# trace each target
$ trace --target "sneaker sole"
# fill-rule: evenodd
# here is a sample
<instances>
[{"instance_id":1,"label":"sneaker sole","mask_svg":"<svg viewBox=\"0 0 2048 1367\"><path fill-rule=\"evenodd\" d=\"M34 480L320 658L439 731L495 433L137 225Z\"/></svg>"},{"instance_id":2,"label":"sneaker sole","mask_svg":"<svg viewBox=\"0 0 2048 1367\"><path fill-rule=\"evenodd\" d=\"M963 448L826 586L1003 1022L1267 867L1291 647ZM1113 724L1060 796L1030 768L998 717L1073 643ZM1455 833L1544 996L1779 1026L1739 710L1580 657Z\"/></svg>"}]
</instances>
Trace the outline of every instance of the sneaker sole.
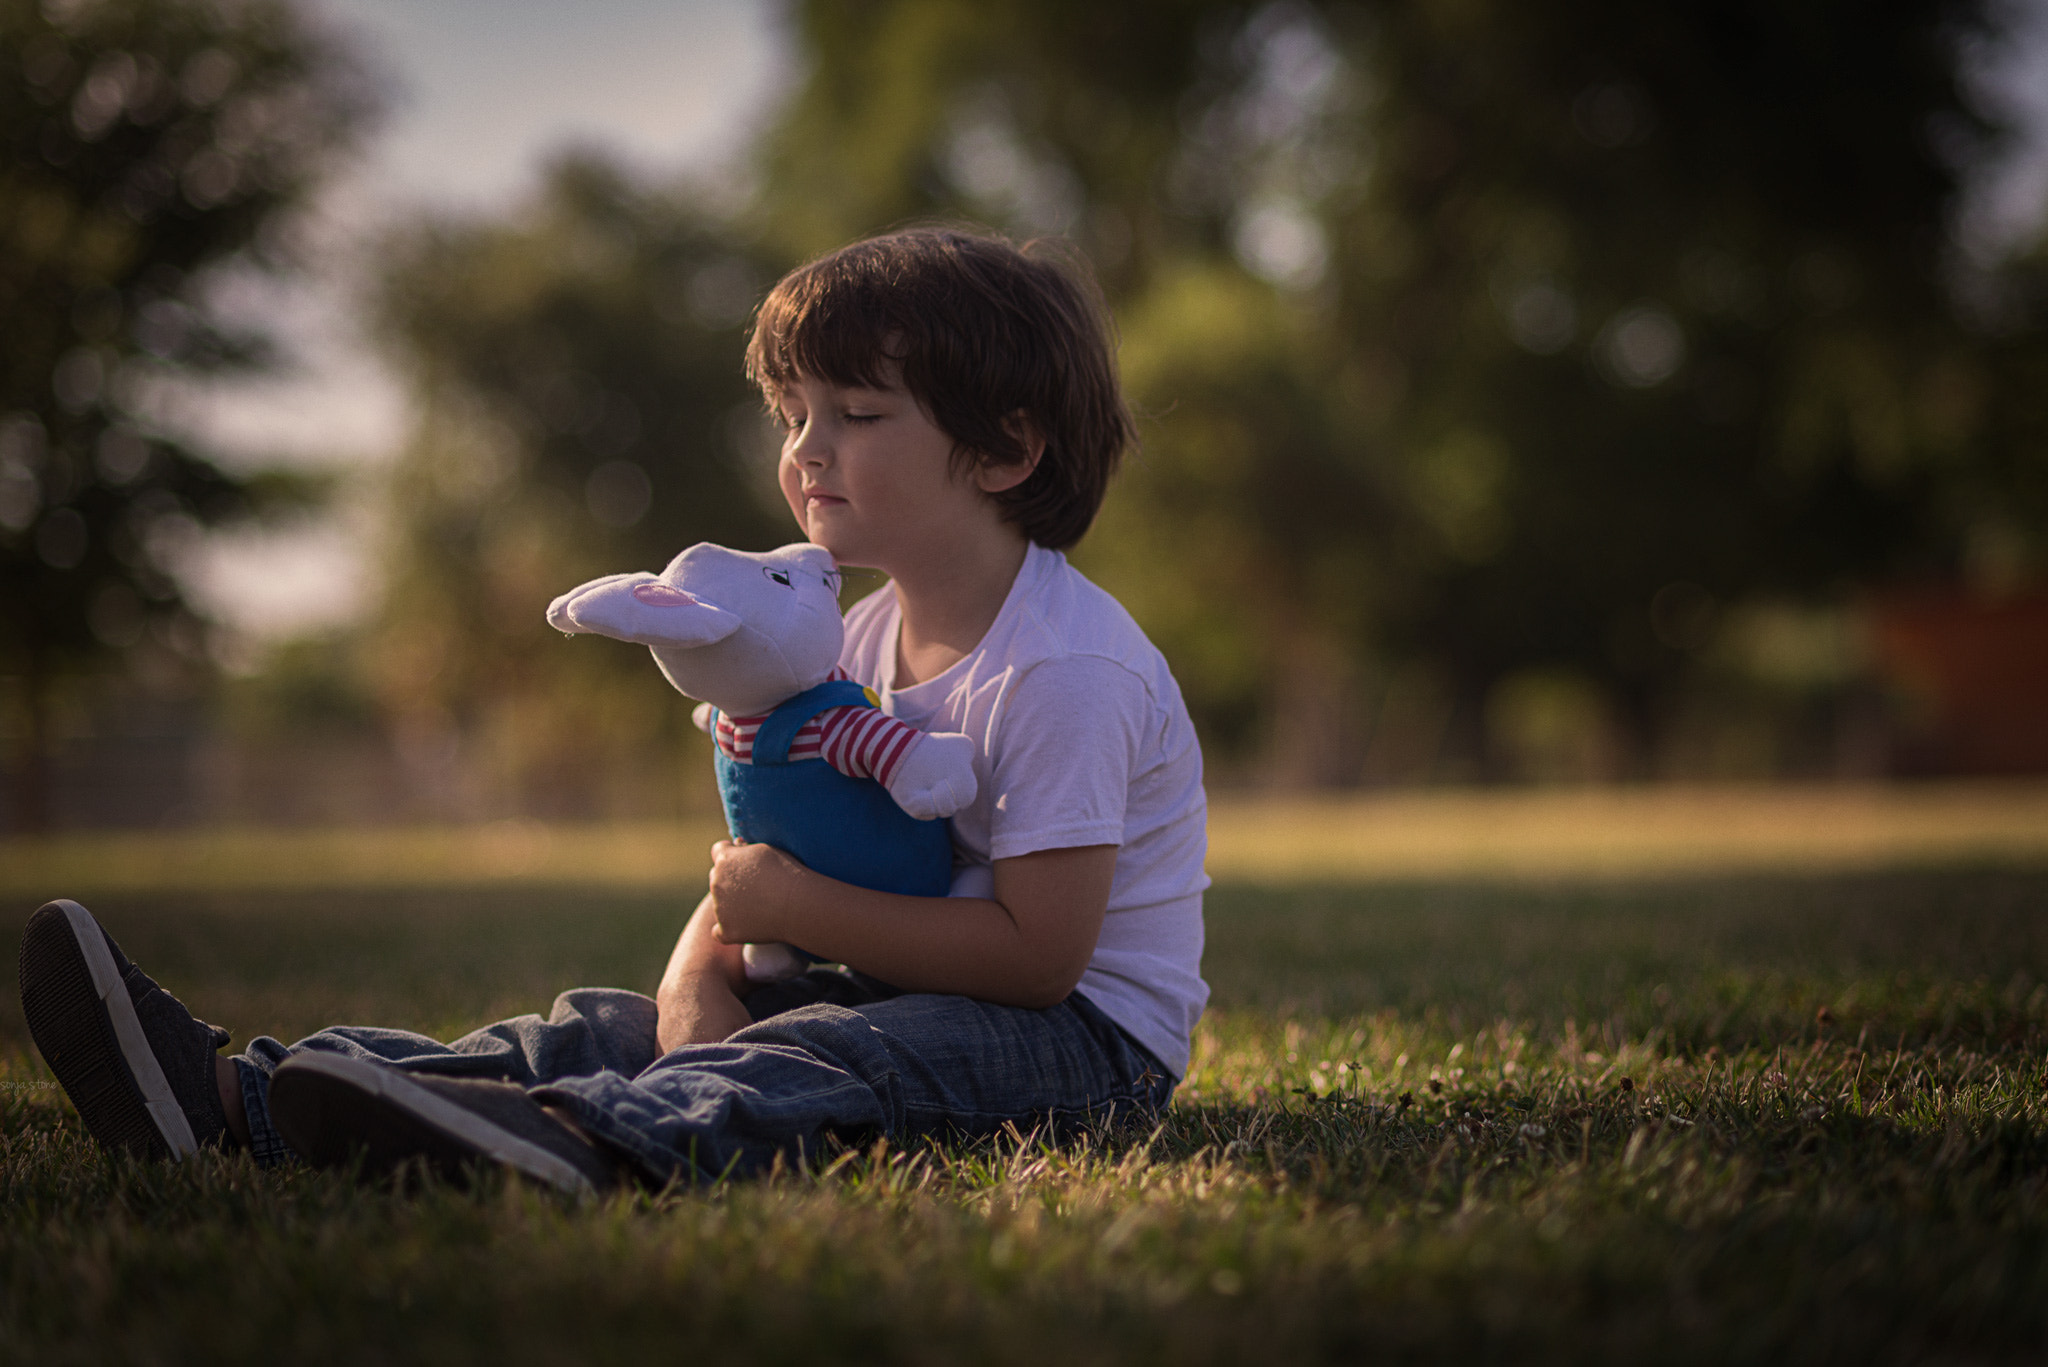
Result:
<instances>
[{"instance_id":1,"label":"sneaker sole","mask_svg":"<svg viewBox=\"0 0 2048 1367\"><path fill-rule=\"evenodd\" d=\"M198 1148L188 1119L151 1048L97 921L80 904L62 899L39 908L26 926L20 956L20 982L23 1011L35 1044L72 1101L89 1133L102 1145L144 1157L182 1160Z\"/></svg>"},{"instance_id":2,"label":"sneaker sole","mask_svg":"<svg viewBox=\"0 0 2048 1367\"><path fill-rule=\"evenodd\" d=\"M272 1123L291 1148L316 1167L340 1166L361 1154L370 1171L388 1172L412 1157L424 1158L436 1170L453 1176L481 1161L495 1163L560 1192L579 1197L596 1195L594 1184L568 1161L411 1081L402 1071L344 1055L308 1052L295 1055L274 1073L269 1094Z\"/></svg>"}]
</instances>

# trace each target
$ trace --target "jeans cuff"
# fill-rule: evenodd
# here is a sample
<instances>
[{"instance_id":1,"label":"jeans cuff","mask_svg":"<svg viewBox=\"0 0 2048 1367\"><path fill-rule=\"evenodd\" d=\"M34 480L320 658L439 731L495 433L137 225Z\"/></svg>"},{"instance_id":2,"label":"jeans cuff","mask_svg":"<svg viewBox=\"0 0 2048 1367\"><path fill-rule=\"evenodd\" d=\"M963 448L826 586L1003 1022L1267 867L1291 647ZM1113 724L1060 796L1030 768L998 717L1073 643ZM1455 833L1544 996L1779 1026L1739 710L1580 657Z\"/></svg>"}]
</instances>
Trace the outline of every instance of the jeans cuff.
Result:
<instances>
[{"instance_id":1,"label":"jeans cuff","mask_svg":"<svg viewBox=\"0 0 2048 1367\"><path fill-rule=\"evenodd\" d=\"M295 1162L297 1157L274 1127L269 1114L267 1102L269 1073L245 1057L236 1056L233 1061L237 1071L250 1140L249 1147L252 1158L258 1167L269 1168Z\"/></svg>"}]
</instances>

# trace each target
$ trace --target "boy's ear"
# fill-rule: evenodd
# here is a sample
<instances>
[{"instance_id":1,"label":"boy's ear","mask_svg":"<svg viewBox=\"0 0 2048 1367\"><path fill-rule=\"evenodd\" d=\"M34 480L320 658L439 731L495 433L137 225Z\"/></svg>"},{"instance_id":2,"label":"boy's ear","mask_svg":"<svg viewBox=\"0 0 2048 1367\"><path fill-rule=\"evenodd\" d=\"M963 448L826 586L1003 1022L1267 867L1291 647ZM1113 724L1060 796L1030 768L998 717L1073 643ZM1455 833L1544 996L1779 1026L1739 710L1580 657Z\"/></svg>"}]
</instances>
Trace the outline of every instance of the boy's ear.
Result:
<instances>
[{"instance_id":1,"label":"boy's ear","mask_svg":"<svg viewBox=\"0 0 2048 1367\"><path fill-rule=\"evenodd\" d=\"M1026 459L1018 462L1000 463L983 461L976 467L976 485L983 493L994 494L1005 492L1022 484L1033 474L1044 453L1047 441L1037 423L1025 409L1018 409L1004 418L1005 432L1025 447Z\"/></svg>"}]
</instances>

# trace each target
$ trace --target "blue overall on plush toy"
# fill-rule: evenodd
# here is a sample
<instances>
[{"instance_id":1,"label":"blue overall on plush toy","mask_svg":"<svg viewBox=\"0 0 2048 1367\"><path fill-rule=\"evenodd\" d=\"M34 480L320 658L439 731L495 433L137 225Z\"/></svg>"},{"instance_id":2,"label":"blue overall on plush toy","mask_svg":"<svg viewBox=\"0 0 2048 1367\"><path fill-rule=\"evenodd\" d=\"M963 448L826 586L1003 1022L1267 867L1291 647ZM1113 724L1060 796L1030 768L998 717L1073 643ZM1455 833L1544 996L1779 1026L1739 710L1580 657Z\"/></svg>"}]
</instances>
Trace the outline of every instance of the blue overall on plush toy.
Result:
<instances>
[{"instance_id":1,"label":"blue overall on plush toy","mask_svg":"<svg viewBox=\"0 0 2048 1367\"><path fill-rule=\"evenodd\" d=\"M913 895L944 896L951 883L952 847L944 820L974 798L973 741L957 733L917 735L898 721L840 713L827 719L827 728L852 728L844 743L820 748L857 772L846 773L825 757L790 759L791 746L808 722L837 708L875 709L874 695L851 680L831 680L843 641L837 570L823 549L803 543L756 555L704 543L682 552L660 576L630 573L592 581L553 601L547 620L566 633L590 632L648 645L672 685L701 702L694 719L716 739L719 784L733 838L780 848L817 872L858 886ZM799 970L802 961L787 946L746 946L748 977L769 982Z\"/></svg>"},{"instance_id":2,"label":"blue overall on plush toy","mask_svg":"<svg viewBox=\"0 0 2048 1367\"><path fill-rule=\"evenodd\" d=\"M720 750L716 757L717 778L730 830L736 840L769 844L790 854L815 872L865 888L921 896L945 896L952 878L952 845L943 820L919 820L905 811L879 782L845 774L821 758L790 761L787 751L801 727L820 713L841 706L875 707L873 693L853 681L835 680L811 688L777 707L760 725L752 743L751 763L741 763Z\"/></svg>"}]
</instances>

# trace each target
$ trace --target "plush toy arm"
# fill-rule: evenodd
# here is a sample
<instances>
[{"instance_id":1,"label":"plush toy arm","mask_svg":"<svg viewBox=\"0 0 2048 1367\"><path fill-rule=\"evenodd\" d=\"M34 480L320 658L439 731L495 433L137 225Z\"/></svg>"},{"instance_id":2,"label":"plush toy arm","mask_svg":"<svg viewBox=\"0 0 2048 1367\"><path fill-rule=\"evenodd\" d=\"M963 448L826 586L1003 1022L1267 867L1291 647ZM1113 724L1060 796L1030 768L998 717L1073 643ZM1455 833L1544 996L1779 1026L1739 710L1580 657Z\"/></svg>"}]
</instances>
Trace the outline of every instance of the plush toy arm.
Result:
<instances>
[{"instance_id":1,"label":"plush toy arm","mask_svg":"<svg viewBox=\"0 0 2048 1367\"><path fill-rule=\"evenodd\" d=\"M699 729L707 733L711 733L713 729L713 708L709 702L699 702L692 710L691 715L693 724Z\"/></svg>"},{"instance_id":2,"label":"plush toy arm","mask_svg":"<svg viewBox=\"0 0 2048 1367\"><path fill-rule=\"evenodd\" d=\"M958 733L929 733L922 735L898 763L886 789L908 815L924 820L950 816L973 801L978 787L972 763L976 743L968 736Z\"/></svg>"}]
</instances>

